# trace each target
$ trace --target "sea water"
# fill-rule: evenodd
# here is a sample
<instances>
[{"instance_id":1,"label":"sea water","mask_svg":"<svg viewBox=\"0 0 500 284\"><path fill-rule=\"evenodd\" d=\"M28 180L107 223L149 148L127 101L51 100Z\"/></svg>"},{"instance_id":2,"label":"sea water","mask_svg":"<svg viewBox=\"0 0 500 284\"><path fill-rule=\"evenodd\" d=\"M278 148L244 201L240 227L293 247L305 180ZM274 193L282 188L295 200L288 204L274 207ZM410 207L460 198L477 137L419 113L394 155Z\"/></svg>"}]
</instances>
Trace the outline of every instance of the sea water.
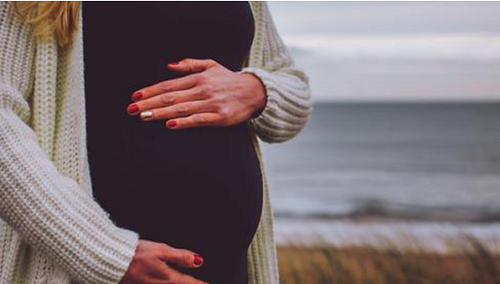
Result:
<instances>
[{"instance_id":1,"label":"sea water","mask_svg":"<svg viewBox=\"0 0 500 284\"><path fill-rule=\"evenodd\" d=\"M428 223L443 222L461 224L471 224L475 223L495 225L500 221L500 104L496 103L319 103L314 106L313 114L303 131L292 140L278 144L262 144L274 213L277 218L278 233L293 228L292 232L311 229L300 225L316 221L324 223L319 227L329 226L324 222L337 221L348 226L352 220L385 219L405 223Z\"/></svg>"}]
</instances>

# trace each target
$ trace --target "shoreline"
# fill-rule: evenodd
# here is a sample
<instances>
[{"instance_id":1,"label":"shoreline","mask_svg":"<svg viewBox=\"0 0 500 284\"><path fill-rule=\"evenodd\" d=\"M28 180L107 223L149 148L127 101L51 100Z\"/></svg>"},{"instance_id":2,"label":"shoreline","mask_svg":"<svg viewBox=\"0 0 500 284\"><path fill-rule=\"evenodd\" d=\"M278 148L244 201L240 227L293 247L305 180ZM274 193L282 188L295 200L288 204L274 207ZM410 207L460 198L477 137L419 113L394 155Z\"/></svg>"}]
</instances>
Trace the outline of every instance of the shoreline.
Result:
<instances>
[{"instance_id":1,"label":"shoreline","mask_svg":"<svg viewBox=\"0 0 500 284\"><path fill-rule=\"evenodd\" d=\"M500 222L483 223L428 221L413 221L383 218L325 219L303 218L291 218L275 217L275 238L278 246L287 246L291 245L304 246L312 246L321 244L339 247L359 246L390 247L396 247L402 249L413 249L449 253L462 248L463 243L467 242L467 238L474 238L483 244L489 251L500 252Z\"/></svg>"}]
</instances>

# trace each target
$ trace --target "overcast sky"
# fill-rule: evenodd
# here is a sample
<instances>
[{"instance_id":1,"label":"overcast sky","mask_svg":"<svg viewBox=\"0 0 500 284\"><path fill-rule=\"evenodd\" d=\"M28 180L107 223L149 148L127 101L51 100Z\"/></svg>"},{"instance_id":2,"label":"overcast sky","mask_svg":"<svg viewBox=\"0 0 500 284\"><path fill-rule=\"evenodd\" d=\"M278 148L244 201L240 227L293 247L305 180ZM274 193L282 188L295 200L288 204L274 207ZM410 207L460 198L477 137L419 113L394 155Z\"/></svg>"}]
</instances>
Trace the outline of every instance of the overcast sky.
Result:
<instances>
[{"instance_id":1,"label":"overcast sky","mask_svg":"<svg viewBox=\"0 0 500 284\"><path fill-rule=\"evenodd\" d=\"M279 32L292 51L297 65L303 68L310 77L314 100L323 101L500 101L500 2L470 2L268 2Z\"/></svg>"},{"instance_id":2,"label":"overcast sky","mask_svg":"<svg viewBox=\"0 0 500 284\"><path fill-rule=\"evenodd\" d=\"M285 35L306 34L375 34L410 33L439 33L462 32L491 32L498 33L500 29L500 2L482 2L470 1L468 2L269 2L272 13L281 34Z\"/></svg>"}]
</instances>

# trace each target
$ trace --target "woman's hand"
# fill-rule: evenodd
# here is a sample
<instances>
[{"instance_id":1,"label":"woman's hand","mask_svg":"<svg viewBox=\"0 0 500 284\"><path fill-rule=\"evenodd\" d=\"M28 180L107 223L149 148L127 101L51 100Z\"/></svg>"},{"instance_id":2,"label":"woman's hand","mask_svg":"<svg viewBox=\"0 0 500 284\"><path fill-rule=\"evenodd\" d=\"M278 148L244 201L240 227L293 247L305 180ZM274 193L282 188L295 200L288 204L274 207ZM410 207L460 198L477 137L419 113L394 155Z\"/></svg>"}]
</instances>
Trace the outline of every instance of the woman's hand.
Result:
<instances>
[{"instance_id":1,"label":"woman's hand","mask_svg":"<svg viewBox=\"0 0 500 284\"><path fill-rule=\"evenodd\" d=\"M167 66L172 70L189 74L180 78L164 81L137 91L132 95L132 100L136 102L128 106L127 112L132 115L140 114L141 119L145 121L167 119L166 124L168 128L179 129L203 126L228 126L240 123L250 118L258 116L265 106L267 101L265 86L257 77L249 73L239 73L231 71L213 60L185 59L175 63L171 63Z\"/></svg>"},{"instance_id":2,"label":"woman's hand","mask_svg":"<svg viewBox=\"0 0 500 284\"><path fill-rule=\"evenodd\" d=\"M174 263L180 266L188 268L199 268L203 263L203 259L198 255L190 251L182 249L177 249L161 243L157 243L143 240L139 240L139 243L132 261L129 266L127 271L119 284L163 283L182 284L207 284L206 282L200 281L188 275L181 273L168 266L168 263Z\"/></svg>"}]
</instances>

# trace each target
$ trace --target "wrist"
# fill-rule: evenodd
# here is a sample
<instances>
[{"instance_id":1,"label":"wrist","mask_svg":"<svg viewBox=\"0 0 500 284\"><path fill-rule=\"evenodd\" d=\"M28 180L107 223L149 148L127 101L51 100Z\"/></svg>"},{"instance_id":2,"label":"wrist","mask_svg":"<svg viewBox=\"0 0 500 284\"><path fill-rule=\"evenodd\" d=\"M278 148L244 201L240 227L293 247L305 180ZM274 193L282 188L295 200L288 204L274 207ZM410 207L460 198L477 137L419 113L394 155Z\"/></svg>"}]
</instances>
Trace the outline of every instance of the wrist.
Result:
<instances>
[{"instance_id":1,"label":"wrist","mask_svg":"<svg viewBox=\"0 0 500 284\"><path fill-rule=\"evenodd\" d=\"M252 88L254 96L253 97L252 109L252 113L250 117L252 119L258 117L264 110L267 104L267 92L264 84L259 77L252 73L241 73L245 76L252 82Z\"/></svg>"}]
</instances>

